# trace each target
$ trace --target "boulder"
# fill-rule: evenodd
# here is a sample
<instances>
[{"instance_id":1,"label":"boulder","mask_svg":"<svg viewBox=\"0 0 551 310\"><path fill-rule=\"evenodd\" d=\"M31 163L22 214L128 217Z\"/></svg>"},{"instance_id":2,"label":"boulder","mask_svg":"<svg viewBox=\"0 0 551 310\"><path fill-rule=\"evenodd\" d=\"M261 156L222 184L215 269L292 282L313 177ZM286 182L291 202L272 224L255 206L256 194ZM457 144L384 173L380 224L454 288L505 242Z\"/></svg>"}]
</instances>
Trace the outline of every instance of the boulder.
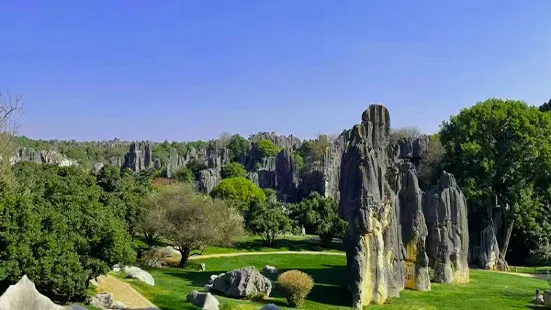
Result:
<instances>
[{"instance_id":1,"label":"boulder","mask_svg":"<svg viewBox=\"0 0 551 310\"><path fill-rule=\"evenodd\" d=\"M198 268L199 271L206 271L206 265L205 263L201 263Z\"/></svg>"},{"instance_id":2,"label":"boulder","mask_svg":"<svg viewBox=\"0 0 551 310\"><path fill-rule=\"evenodd\" d=\"M115 301L111 304L111 308L109 309L127 309L126 305L123 303L119 301Z\"/></svg>"},{"instance_id":3,"label":"boulder","mask_svg":"<svg viewBox=\"0 0 551 310\"><path fill-rule=\"evenodd\" d=\"M280 310L280 309L277 305L273 304L267 304L263 306L260 310Z\"/></svg>"},{"instance_id":4,"label":"boulder","mask_svg":"<svg viewBox=\"0 0 551 310\"><path fill-rule=\"evenodd\" d=\"M212 284L213 283L215 279L219 277L219 275L211 275L209 279L209 284Z\"/></svg>"},{"instance_id":5,"label":"boulder","mask_svg":"<svg viewBox=\"0 0 551 310\"><path fill-rule=\"evenodd\" d=\"M211 294L207 292L199 292L195 290L194 290L186 296L186 300L196 306L204 310L218 310L219 308L219 301Z\"/></svg>"},{"instance_id":6,"label":"boulder","mask_svg":"<svg viewBox=\"0 0 551 310\"><path fill-rule=\"evenodd\" d=\"M219 292L227 296L237 298L243 298L255 295L261 293L267 296L271 293L272 287L271 281L260 273L254 266L251 266L240 269L236 269L226 273L214 280L212 290Z\"/></svg>"},{"instance_id":7,"label":"boulder","mask_svg":"<svg viewBox=\"0 0 551 310\"><path fill-rule=\"evenodd\" d=\"M124 270L125 273L127 278L131 278L136 279L145 283L149 285L154 286L154 280L152 276L147 272L137 267L125 267Z\"/></svg>"},{"instance_id":8,"label":"boulder","mask_svg":"<svg viewBox=\"0 0 551 310\"><path fill-rule=\"evenodd\" d=\"M198 188L200 191L205 193L209 193L219 184L221 180L220 169L208 168L210 169L201 170L199 173Z\"/></svg>"},{"instance_id":9,"label":"boulder","mask_svg":"<svg viewBox=\"0 0 551 310\"><path fill-rule=\"evenodd\" d=\"M544 296L542 294L538 294L531 299L531 303L537 305L544 305Z\"/></svg>"},{"instance_id":10,"label":"boulder","mask_svg":"<svg viewBox=\"0 0 551 310\"><path fill-rule=\"evenodd\" d=\"M507 265L505 261L501 258L499 246L497 240L493 223L490 223L487 227L482 230L480 236L480 247L479 260L481 267L488 270L492 270L507 271Z\"/></svg>"},{"instance_id":11,"label":"boulder","mask_svg":"<svg viewBox=\"0 0 551 310\"><path fill-rule=\"evenodd\" d=\"M262 273L271 275L276 274L278 273L278 269L276 267L268 265L267 265L263 268Z\"/></svg>"},{"instance_id":12,"label":"boulder","mask_svg":"<svg viewBox=\"0 0 551 310\"><path fill-rule=\"evenodd\" d=\"M9 286L7 290L2 295L0 298L0 310L36 309L47 310L75 309L73 306L65 307L55 304L47 297L38 292L33 282L29 280L25 274L16 284Z\"/></svg>"},{"instance_id":13,"label":"boulder","mask_svg":"<svg viewBox=\"0 0 551 310\"><path fill-rule=\"evenodd\" d=\"M551 308L551 292L549 290L545 290L543 296L544 302L544 306L547 308Z\"/></svg>"},{"instance_id":14,"label":"boulder","mask_svg":"<svg viewBox=\"0 0 551 310\"><path fill-rule=\"evenodd\" d=\"M114 299L113 295L107 292L103 292L98 294L97 294L90 299L89 304L95 307L101 308L110 309L114 301Z\"/></svg>"}]
</instances>

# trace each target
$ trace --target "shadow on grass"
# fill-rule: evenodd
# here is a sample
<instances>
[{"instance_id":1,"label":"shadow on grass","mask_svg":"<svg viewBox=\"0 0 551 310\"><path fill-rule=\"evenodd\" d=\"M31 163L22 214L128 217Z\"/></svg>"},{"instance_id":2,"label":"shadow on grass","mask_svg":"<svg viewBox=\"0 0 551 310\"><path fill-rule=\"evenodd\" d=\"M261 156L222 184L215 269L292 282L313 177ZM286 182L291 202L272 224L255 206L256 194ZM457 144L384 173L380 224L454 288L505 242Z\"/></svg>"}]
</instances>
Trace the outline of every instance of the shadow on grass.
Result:
<instances>
[{"instance_id":1,"label":"shadow on grass","mask_svg":"<svg viewBox=\"0 0 551 310\"><path fill-rule=\"evenodd\" d=\"M273 249L286 248L290 251L318 251L333 250L344 251L343 243L335 239L335 240L325 247L321 246L319 241L317 238L299 239L287 239L284 237L279 237L281 238L276 240L272 247ZM261 251L265 251L267 247L263 240L257 239L255 240L249 240L236 242L232 247L236 249L243 250L260 252Z\"/></svg>"},{"instance_id":2,"label":"shadow on grass","mask_svg":"<svg viewBox=\"0 0 551 310\"><path fill-rule=\"evenodd\" d=\"M298 269L308 274L314 279L314 286L310 294L308 295L307 300L323 304L335 306L350 306L351 297L346 287L346 266L323 265L318 269ZM223 270L203 272L188 270L166 272L165 274L169 276L177 277L190 282L192 286L202 287L209 282L210 275L227 272ZM285 295L278 284L272 279L274 286L270 295L272 297L285 299ZM280 306L286 306L285 302L280 300L268 300L263 303L273 303ZM281 273L292 269L280 269Z\"/></svg>"}]
</instances>

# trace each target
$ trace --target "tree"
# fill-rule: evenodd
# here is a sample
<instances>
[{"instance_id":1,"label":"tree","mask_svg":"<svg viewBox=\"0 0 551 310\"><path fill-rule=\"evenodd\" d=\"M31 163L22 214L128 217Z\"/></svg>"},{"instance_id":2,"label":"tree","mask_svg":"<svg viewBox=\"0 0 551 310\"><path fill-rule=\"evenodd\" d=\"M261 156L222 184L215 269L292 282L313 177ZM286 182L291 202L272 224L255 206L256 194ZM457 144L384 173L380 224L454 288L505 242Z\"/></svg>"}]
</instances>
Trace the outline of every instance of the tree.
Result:
<instances>
[{"instance_id":1,"label":"tree","mask_svg":"<svg viewBox=\"0 0 551 310\"><path fill-rule=\"evenodd\" d=\"M318 192L312 192L308 197L299 203L290 206L290 217L295 220L295 225L299 227L303 226L309 232L317 234L320 238L322 245L326 246L331 242L334 237L343 238L347 225L347 223L338 216L338 204L335 199L328 197L322 197Z\"/></svg>"},{"instance_id":2,"label":"tree","mask_svg":"<svg viewBox=\"0 0 551 310\"><path fill-rule=\"evenodd\" d=\"M10 164L10 158L14 155L17 146L14 138L17 131L17 124L13 121L13 116L22 111L23 105L22 97L20 95L16 95L9 92L0 92L0 168L0 178L8 182L12 182L14 180L11 173Z\"/></svg>"},{"instance_id":3,"label":"tree","mask_svg":"<svg viewBox=\"0 0 551 310\"><path fill-rule=\"evenodd\" d=\"M541 208L536 202L546 196L551 201L547 193L551 193L549 185L551 180L547 173L551 168L551 115L541 112L535 107L531 107L522 101L493 99L489 99L470 108L461 110L459 114L451 117L449 121L442 123L440 138L445 150L442 161L443 169L454 174L469 201L471 222L469 226L476 230L481 228L497 216L500 220L494 224L501 224L497 236L501 251L501 258L504 259L508 249L510 238L516 228L526 226L526 218L520 214L531 214L534 208ZM531 203L525 203L530 196Z\"/></svg>"},{"instance_id":4,"label":"tree","mask_svg":"<svg viewBox=\"0 0 551 310\"><path fill-rule=\"evenodd\" d=\"M16 282L25 274L35 283L40 292L57 301L81 300L85 298L89 280L109 271L112 265L119 263L130 263L136 258L131 245L125 222L116 215L112 207L100 202L101 188L97 186L95 177L76 167L62 167L29 163L18 163L14 168L14 175L19 183L15 189L0 185L0 281Z\"/></svg>"},{"instance_id":5,"label":"tree","mask_svg":"<svg viewBox=\"0 0 551 310\"><path fill-rule=\"evenodd\" d=\"M435 185L436 185L442 170L441 166L441 162L444 150L441 143L439 134L433 134L428 137L428 147L425 156L418 166L417 171L417 175L419 180L419 184L422 189L429 189Z\"/></svg>"},{"instance_id":6,"label":"tree","mask_svg":"<svg viewBox=\"0 0 551 310\"><path fill-rule=\"evenodd\" d=\"M145 200L144 205L146 212L145 220L144 225L149 227L153 233L163 235L182 256L178 267L185 267L192 250L203 249L211 245L229 246L234 240L243 234L243 218L237 211L231 208L223 201L206 196L196 192L190 184L170 185L151 195Z\"/></svg>"},{"instance_id":7,"label":"tree","mask_svg":"<svg viewBox=\"0 0 551 310\"><path fill-rule=\"evenodd\" d=\"M543 112L550 112L551 110L551 98L550 100L543 104L539 107L539 110Z\"/></svg>"},{"instance_id":8,"label":"tree","mask_svg":"<svg viewBox=\"0 0 551 310\"><path fill-rule=\"evenodd\" d=\"M279 235L292 231L292 223L288 216L285 212L282 204L275 202L266 202L258 200L253 200L250 205L249 209L246 213L246 224L247 230L261 237L267 246L272 246Z\"/></svg>"},{"instance_id":9,"label":"tree","mask_svg":"<svg viewBox=\"0 0 551 310\"><path fill-rule=\"evenodd\" d=\"M389 139L391 143L396 143L400 140L404 138L419 138L422 134L421 130L417 127L411 126L405 126L407 127L393 128L391 130Z\"/></svg>"},{"instance_id":10,"label":"tree","mask_svg":"<svg viewBox=\"0 0 551 310\"><path fill-rule=\"evenodd\" d=\"M258 150L261 157L272 157L277 155L281 149L281 148L269 140L265 139L261 139L256 142L256 149Z\"/></svg>"},{"instance_id":11,"label":"tree","mask_svg":"<svg viewBox=\"0 0 551 310\"><path fill-rule=\"evenodd\" d=\"M231 133L227 132L221 132L216 142L216 147L222 148L227 147L231 141L232 136Z\"/></svg>"},{"instance_id":12,"label":"tree","mask_svg":"<svg viewBox=\"0 0 551 310\"><path fill-rule=\"evenodd\" d=\"M223 179L235 177L240 177L245 178L247 174L247 172L242 164L236 162L232 162L232 163L226 165L221 168L221 175Z\"/></svg>"},{"instance_id":13,"label":"tree","mask_svg":"<svg viewBox=\"0 0 551 310\"><path fill-rule=\"evenodd\" d=\"M181 168L177 169L171 177L172 178L182 182L188 183L192 183L194 178L194 174L191 169L190 169L186 167L179 167Z\"/></svg>"},{"instance_id":14,"label":"tree","mask_svg":"<svg viewBox=\"0 0 551 310\"><path fill-rule=\"evenodd\" d=\"M228 143L228 148L230 151L230 155L232 159L232 161L237 162L239 162L242 155L246 154L249 148L249 141L244 138L238 134L234 134L231 138L229 144Z\"/></svg>"},{"instance_id":15,"label":"tree","mask_svg":"<svg viewBox=\"0 0 551 310\"><path fill-rule=\"evenodd\" d=\"M242 202L246 207L252 201L256 199L261 201L265 201L266 197L262 189L261 189L249 180L245 178L241 177L233 177L221 181L220 184L215 187L210 194L213 198L217 198L227 200Z\"/></svg>"},{"instance_id":16,"label":"tree","mask_svg":"<svg viewBox=\"0 0 551 310\"><path fill-rule=\"evenodd\" d=\"M100 202L111 207L118 216L126 222L129 233L131 237L135 236L141 213L140 205L141 201L153 188L149 178L144 176L141 177L128 169L121 171L121 168L110 165L105 165L100 171L97 177L96 184L103 190L100 197Z\"/></svg>"}]
</instances>

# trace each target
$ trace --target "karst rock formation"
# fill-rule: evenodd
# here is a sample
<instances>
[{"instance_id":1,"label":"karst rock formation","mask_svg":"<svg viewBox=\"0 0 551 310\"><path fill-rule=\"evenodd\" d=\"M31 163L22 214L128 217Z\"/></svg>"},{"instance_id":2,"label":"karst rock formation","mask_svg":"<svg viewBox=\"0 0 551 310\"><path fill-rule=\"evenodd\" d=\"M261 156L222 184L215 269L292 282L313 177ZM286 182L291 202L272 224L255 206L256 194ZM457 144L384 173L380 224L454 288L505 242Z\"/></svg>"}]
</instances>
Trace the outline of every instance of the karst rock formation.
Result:
<instances>
[{"instance_id":1,"label":"karst rock formation","mask_svg":"<svg viewBox=\"0 0 551 310\"><path fill-rule=\"evenodd\" d=\"M327 155L333 162L340 157L340 167L325 167L324 172L325 183L332 196L339 198L339 215L349 222L349 227L345 242L347 258L348 287L352 294L352 306L357 309L370 304L382 304L390 297L397 297L404 288L425 291L431 290L429 267L434 269L436 282L468 282L468 234L465 198L450 174L444 173L438 188L425 194L419 187L414 160L419 157L425 138L414 141L403 141L397 145L389 145L390 119L388 110L383 105L371 105L362 115L362 122L342 134ZM338 176L338 190L332 185Z\"/></svg>"}]
</instances>

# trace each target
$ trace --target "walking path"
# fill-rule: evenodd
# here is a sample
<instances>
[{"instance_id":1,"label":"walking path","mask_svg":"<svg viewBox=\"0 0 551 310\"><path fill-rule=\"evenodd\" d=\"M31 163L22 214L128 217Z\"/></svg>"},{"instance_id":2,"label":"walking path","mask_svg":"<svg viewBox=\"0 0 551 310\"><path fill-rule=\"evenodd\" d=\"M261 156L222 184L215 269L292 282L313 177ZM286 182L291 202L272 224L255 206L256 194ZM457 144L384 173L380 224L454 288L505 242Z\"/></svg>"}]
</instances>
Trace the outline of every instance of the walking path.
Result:
<instances>
[{"instance_id":1,"label":"walking path","mask_svg":"<svg viewBox=\"0 0 551 310\"><path fill-rule=\"evenodd\" d=\"M99 291L101 292L105 291L113 294L115 300L123 303L128 309L135 310L160 310L152 303L128 284L110 275L105 276L101 275L103 276L98 277L97 282L99 286Z\"/></svg>"},{"instance_id":2,"label":"walking path","mask_svg":"<svg viewBox=\"0 0 551 310\"><path fill-rule=\"evenodd\" d=\"M228 257L242 256L253 255L269 255L273 254L280 255L284 254L315 255L325 255L344 256L347 254L339 252L315 251L272 251L270 252L245 252L227 253L213 254L194 256L190 256L188 260L193 260L213 258Z\"/></svg>"},{"instance_id":3,"label":"walking path","mask_svg":"<svg viewBox=\"0 0 551 310\"><path fill-rule=\"evenodd\" d=\"M523 277L539 279L544 280L548 279L546 274L532 274L516 272L497 271L488 270L482 269L477 269L480 270L491 272L496 272L506 274L519 276Z\"/></svg>"}]
</instances>

